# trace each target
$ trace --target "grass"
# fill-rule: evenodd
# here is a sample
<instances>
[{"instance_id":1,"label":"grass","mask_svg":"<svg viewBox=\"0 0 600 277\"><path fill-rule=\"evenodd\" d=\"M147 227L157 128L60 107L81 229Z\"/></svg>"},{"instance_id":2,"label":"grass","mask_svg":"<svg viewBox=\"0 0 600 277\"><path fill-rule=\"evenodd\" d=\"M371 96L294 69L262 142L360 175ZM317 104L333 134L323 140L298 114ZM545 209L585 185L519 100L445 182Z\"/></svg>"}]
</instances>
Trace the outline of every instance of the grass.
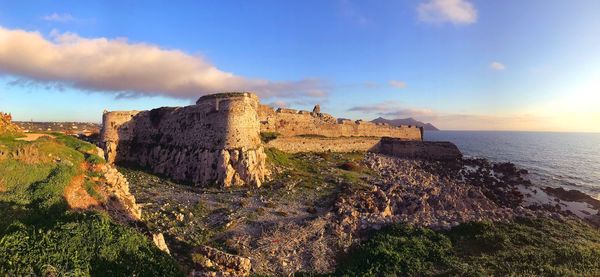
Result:
<instances>
[{"instance_id":1,"label":"grass","mask_svg":"<svg viewBox=\"0 0 600 277\"><path fill-rule=\"evenodd\" d=\"M438 232L423 228L415 228L403 225L394 225L376 232L364 243L355 249L341 261L336 276L412 276L416 275L507 276L579 276L583 275L596 276L600 274L600 231L583 223L575 221L560 222L555 220L543 219L522 219L508 223L474 222L460 225L448 231Z\"/></svg>"},{"instance_id":2,"label":"grass","mask_svg":"<svg viewBox=\"0 0 600 277\"><path fill-rule=\"evenodd\" d=\"M276 132L261 132L260 135L261 139L264 143L268 143L268 142L277 138L280 134Z\"/></svg>"},{"instance_id":3,"label":"grass","mask_svg":"<svg viewBox=\"0 0 600 277\"><path fill-rule=\"evenodd\" d=\"M95 154L95 146L72 137L59 134L53 134L55 138L42 138L32 142L16 141L14 137L0 136L0 145L2 150L13 154L26 147L36 149L37 157L22 160L6 154L0 161L0 232L0 275L18 276L25 275L63 275L156 276L166 276L181 275L179 268L171 257L161 251L145 236L130 227L117 224L105 213L96 211L81 212L69 210L63 195L65 188L75 176L83 174L92 176L93 172L80 164L99 164L105 162ZM95 198L99 194L93 189L95 184L91 179L86 178L84 184L86 191Z\"/></svg>"},{"instance_id":4,"label":"grass","mask_svg":"<svg viewBox=\"0 0 600 277\"><path fill-rule=\"evenodd\" d=\"M273 167L279 168L271 181L266 183L259 193L274 199L282 203L288 201L303 201L306 205L322 207L330 205L346 185L356 188L362 188L369 184L362 178L373 174L361 164L364 153L360 152L346 153L323 152L317 153L310 152L304 153L287 153L274 148L267 148L266 152L268 161ZM345 170L340 168L340 164L354 164L353 170Z\"/></svg>"}]
</instances>

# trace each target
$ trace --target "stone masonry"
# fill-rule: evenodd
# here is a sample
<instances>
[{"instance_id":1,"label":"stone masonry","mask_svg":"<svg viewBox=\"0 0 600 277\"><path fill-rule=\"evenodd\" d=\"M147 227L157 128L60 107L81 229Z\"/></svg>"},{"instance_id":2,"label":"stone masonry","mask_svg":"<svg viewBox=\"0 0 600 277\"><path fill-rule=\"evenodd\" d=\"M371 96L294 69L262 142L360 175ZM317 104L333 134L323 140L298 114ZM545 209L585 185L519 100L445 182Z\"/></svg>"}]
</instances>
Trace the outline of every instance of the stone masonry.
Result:
<instances>
[{"instance_id":1,"label":"stone masonry","mask_svg":"<svg viewBox=\"0 0 600 277\"><path fill-rule=\"evenodd\" d=\"M238 186L247 185L260 186L269 173L266 167L266 158L259 134L260 130L257 115L258 97L250 93L225 93L203 96L194 105L183 107L165 107L147 111L105 112L103 116L103 128L101 134L101 140L106 153L107 161L133 164L147 168L155 173L165 175L176 180L205 185L215 183L226 186Z\"/></svg>"},{"instance_id":2,"label":"stone masonry","mask_svg":"<svg viewBox=\"0 0 600 277\"><path fill-rule=\"evenodd\" d=\"M101 140L107 161L124 163L143 167L176 180L202 185L214 183L224 186L261 185L270 174L266 165L266 156L261 138L261 132L277 133L278 138L266 145L291 152L314 151L367 151L378 145L381 137L391 137L404 141L421 141L423 129L411 126L403 126L399 127L362 121L339 120L330 115L321 112L318 106L312 112L283 109L276 110L260 104L257 96L247 92L236 92L215 94L203 96L193 105L182 107L166 107L145 111L117 111L104 113Z\"/></svg>"}]
</instances>

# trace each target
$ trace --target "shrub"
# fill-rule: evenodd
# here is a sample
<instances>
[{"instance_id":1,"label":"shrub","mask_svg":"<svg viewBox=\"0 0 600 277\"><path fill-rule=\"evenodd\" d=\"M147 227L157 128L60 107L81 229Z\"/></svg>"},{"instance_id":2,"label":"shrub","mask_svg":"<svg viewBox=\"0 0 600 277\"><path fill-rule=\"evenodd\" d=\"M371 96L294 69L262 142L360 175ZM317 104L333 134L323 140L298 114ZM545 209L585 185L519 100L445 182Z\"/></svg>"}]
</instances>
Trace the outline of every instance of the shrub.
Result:
<instances>
[{"instance_id":1,"label":"shrub","mask_svg":"<svg viewBox=\"0 0 600 277\"><path fill-rule=\"evenodd\" d=\"M448 231L434 231L424 228L414 228L403 225L394 225L376 232L364 243L350 252L349 256L340 262L336 275L350 276L445 275L470 276L577 276L584 275L595 276L600 275L600 231L584 223L571 220L561 221L541 218L539 219L520 219L511 223L493 222L471 222L460 225Z\"/></svg>"},{"instance_id":2,"label":"shrub","mask_svg":"<svg viewBox=\"0 0 600 277\"><path fill-rule=\"evenodd\" d=\"M360 166L354 162L346 162L339 165L340 170L341 169L349 171L360 171Z\"/></svg>"},{"instance_id":3,"label":"shrub","mask_svg":"<svg viewBox=\"0 0 600 277\"><path fill-rule=\"evenodd\" d=\"M400 273L404 275L432 275L447 271L452 261L452 244L446 236L428 229L411 227L406 225L393 225L376 233L366 242L350 253L349 257L341 263L338 275L349 276L395 276Z\"/></svg>"},{"instance_id":4,"label":"shrub","mask_svg":"<svg viewBox=\"0 0 600 277\"><path fill-rule=\"evenodd\" d=\"M276 132L262 132L260 133L261 139L264 143L268 143L268 142L277 138L280 134Z\"/></svg>"},{"instance_id":5,"label":"shrub","mask_svg":"<svg viewBox=\"0 0 600 277\"><path fill-rule=\"evenodd\" d=\"M65 216L51 225L39 228L18 223L12 225L9 229L0 239L0 275L34 275L43 276L50 275L54 276L58 275L139 276L176 276L182 274L173 259L153 245L147 238L130 228L113 223L107 215L96 213L75 213Z\"/></svg>"}]
</instances>

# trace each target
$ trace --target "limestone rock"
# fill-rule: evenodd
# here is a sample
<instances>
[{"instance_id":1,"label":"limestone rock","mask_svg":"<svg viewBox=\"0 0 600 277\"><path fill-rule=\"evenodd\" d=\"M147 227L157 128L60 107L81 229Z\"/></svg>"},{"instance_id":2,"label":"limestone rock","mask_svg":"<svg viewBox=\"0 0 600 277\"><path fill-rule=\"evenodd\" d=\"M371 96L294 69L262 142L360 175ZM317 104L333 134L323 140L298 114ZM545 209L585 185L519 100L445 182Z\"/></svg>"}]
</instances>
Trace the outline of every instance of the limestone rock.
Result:
<instances>
[{"instance_id":1,"label":"limestone rock","mask_svg":"<svg viewBox=\"0 0 600 277\"><path fill-rule=\"evenodd\" d=\"M317 105L315 105L313 109L313 113L317 113L315 114L321 113L320 106L318 103Z\"/></svg>"},{"instance_id":2,"label":"limestone rock","mask_svg":"<svg viewBox=\"0 0 600 277\"><path fill-rule=\"evenodd\" d=\"M206 246L201 246L194 250L192 256L196 267L192 274L194 276L249 276L251 267L251 261L247 258L226 253L214 248Z\"/></svg>"},{"instance_id":3,"label":"limestone rock","mask_svg":"<svg viewBox=\"0 0 600 277\"><path fill-rule=\"evenodd\" d=\"M162 233L158 233L156 234L152 234L154 244L161 250L165 252L170 255L170 252L168 247L165 241L164 237Z\"/></svg>"},{"instance_id":4,"label":"limestone rock","mask_svg":"<svg viewBox=\"0 0 600 277\"><path fill-rule=\"evenodd\" d=\"M142 212L141 207L136 202L135 198L131 193L129 189L129 183L125 177L112 165L105 165L104 169L103 169L106 186L102 188L109 197L108 201L106 205L108 210L114 212L113 215L117 215L120 219L127 220L141 220Z\"/></svg>"}]
</instances>

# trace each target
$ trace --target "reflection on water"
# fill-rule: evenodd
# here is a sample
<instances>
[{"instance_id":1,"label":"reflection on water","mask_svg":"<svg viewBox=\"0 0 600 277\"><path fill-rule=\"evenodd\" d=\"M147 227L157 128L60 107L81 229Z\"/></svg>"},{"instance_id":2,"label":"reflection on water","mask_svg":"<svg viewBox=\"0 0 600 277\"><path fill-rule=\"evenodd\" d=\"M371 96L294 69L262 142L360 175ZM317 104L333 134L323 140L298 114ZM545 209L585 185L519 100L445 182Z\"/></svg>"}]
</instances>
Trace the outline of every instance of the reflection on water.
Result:
<instances>
[{"instance_id":1,"label":"reflection on water","mask_svg":"<svg viewBox=\"0 0 600 277\"><path fill-rule=\"evenodd\" d=\"M466 156L481 157L496 161L507 161L512 162L521 167L529 170L531 179L540 184L545 184L549 186L561 186L567 189L577 189L585 192L597 198L600 196L600 133L564 133L542 132L516 132L494 131L425 131L425 140L454 142Z\"/></svg>"}]
</instances>

